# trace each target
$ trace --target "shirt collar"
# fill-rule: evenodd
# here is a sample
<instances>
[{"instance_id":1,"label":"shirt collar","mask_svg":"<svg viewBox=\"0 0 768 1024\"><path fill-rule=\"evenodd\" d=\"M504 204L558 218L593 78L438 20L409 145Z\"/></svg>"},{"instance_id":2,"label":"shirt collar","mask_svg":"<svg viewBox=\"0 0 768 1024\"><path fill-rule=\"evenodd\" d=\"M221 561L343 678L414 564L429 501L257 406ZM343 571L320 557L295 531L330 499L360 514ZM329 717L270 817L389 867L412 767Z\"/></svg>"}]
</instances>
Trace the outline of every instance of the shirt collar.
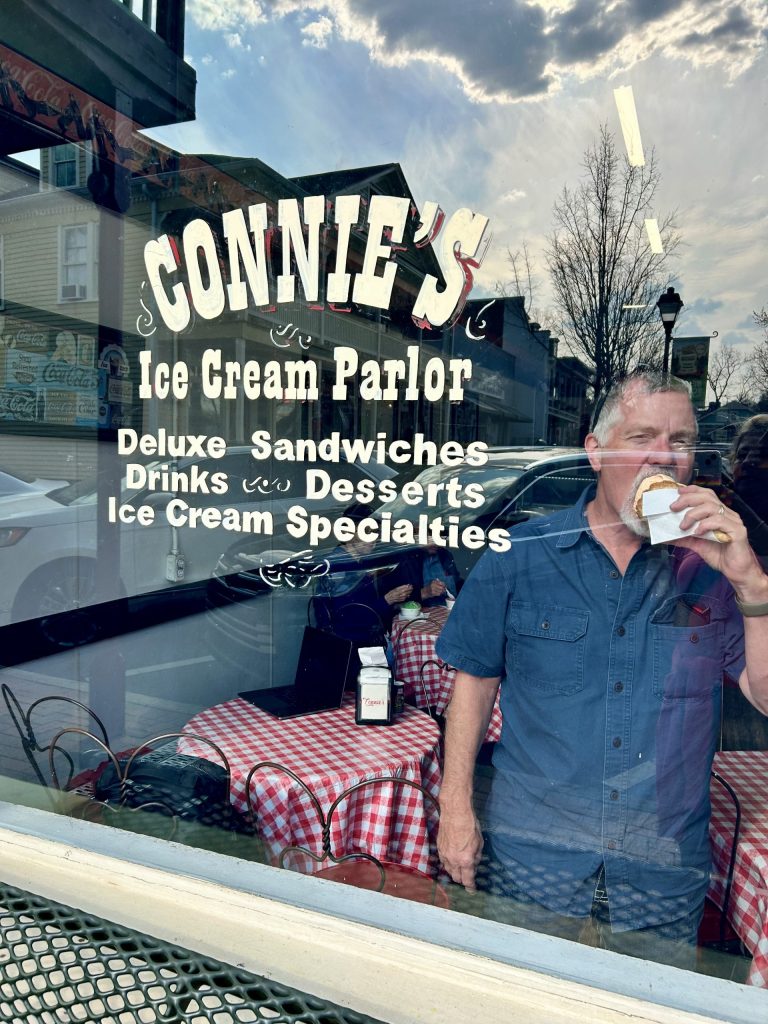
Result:
<instances>
[{"instance_id":1,"label":"shirt collar","mask_svg":"<svg viewBox=\"0 0 768 1024\"><path fill-rule=\"evenodd\" d=\"M587 486L574 506L568 509L565 522L558 539L556 547L561 548L571 548L584 536L592 537L591 531L586 514L586 505L596 496L596 482ZM679 565L685 557L686 551L673 545L659 545L655 547L645 544L644 546L649 553L648 557L671 559L673 565Z\"/></svg>"},{"instance_id":2,"label":"shirt collar","mask_svg":"<svg viewBox=\"0 0 768 1024\"><path fill-rule=\"evenodd\" d=\"M557 542L557 548L569 548L575 545L582 536L590 532L585 510L586 504L594 498L596 493L596 483L591 483L582 493L576 504L567 511L565 522Z\"/></svg>"}]
</instances>

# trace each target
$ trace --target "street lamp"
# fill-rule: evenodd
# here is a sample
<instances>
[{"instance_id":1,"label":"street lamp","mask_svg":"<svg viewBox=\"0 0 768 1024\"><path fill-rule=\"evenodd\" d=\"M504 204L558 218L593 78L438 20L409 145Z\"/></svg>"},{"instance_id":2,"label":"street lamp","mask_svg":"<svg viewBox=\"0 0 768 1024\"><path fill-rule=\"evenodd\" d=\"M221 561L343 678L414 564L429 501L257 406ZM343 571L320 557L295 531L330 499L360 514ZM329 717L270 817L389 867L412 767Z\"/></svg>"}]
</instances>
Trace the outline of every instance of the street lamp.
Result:
<instances>
[{"instance_id":1,"label":"street lamp","mask_svg":"<svg viewBox=\"0 0 768 1024\"><path fill-rule=\"evenodd\" d=\"M669 362L671 333L678 315L684 304L679 294L671 286L661 295L656 304L659 310L665 333L663 368L666 373L669 369Z\"/></svg>"}]
</instances>

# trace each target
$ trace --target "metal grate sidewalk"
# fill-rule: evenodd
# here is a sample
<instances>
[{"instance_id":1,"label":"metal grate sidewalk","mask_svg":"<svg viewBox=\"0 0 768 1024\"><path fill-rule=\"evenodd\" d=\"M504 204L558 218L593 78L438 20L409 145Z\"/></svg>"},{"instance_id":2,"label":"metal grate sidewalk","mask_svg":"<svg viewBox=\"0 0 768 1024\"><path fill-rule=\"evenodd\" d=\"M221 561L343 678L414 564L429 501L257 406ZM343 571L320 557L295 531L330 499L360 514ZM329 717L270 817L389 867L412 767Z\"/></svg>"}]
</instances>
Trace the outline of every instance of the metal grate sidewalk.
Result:
<instances>
[{"instance_id":1,"label":"metal grate sidewalk","mask_svg":"<svg viewBox=\"0 0 768 1024\"><path fill-rule=\"evenodd\" d=\"M279 1024L381 1024L368 1017L204 956L7 885L0 883L0 1021L16 1024L172 1024L252 1024L267 1022Z\"/></svg>"}]
</instances>

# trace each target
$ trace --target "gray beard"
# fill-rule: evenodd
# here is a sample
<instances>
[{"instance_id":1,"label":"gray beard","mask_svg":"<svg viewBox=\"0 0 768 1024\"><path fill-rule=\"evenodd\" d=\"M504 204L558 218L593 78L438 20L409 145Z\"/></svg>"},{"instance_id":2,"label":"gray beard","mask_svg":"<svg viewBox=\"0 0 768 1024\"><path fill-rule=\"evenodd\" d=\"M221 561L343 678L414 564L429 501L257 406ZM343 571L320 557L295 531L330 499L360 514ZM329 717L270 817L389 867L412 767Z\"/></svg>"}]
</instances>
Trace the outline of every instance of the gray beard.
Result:
<instances>
[{"instance_id":1,"label":"gray beard","mask_svg":"<svg viewBox=\"0 0 768 1024\"><path fill-rule=\"evenodd\" d=\"M650 538L650 529L646 519L638 517L634 509L634 501L637 488L642 480L661 473L666 474L677 480L678 476L677 467L670 465L668 466L648 466L641 468L635 478L619 513L622 522L632 533L645 539Z\"/></svg>"}]
</instances>

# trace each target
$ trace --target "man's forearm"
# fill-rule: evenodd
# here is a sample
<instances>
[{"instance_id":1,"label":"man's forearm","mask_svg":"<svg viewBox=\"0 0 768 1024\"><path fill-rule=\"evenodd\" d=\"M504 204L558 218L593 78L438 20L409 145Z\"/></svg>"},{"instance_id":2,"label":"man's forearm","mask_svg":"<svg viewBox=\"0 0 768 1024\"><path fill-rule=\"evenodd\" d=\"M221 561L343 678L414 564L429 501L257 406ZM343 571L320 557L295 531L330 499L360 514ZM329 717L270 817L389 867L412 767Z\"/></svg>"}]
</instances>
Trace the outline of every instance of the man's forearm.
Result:
<instances>
[{"instance_id":1,"label":"man's forearm","mask_svg":"<svg viewBox=\"0 0 768 1024\"><path fill-rule=\"evenodd\" d=\"M461 805L471 806L475 760L489 724L500 679L496 678L482 678L460 671L456 675L452 698L446 714L444 777L441 789L441 805L450 804L457 808Z\"/></svg>"},{"instance_id":2,"label":"man's forearm","mask_svg":"<svg viewBox=\"0 0 768 1024\"><path fill-rule=\"evenodd\" d=\"M768 715L768 615L753 616L744 615L744 631L746 662L746 667L739 681L742 690L747 699L764 714ZM768 578L764 577L748 590L744 589L739 595L742 602L748 605L768 604Z\"/></svg>"}]
</instances>

